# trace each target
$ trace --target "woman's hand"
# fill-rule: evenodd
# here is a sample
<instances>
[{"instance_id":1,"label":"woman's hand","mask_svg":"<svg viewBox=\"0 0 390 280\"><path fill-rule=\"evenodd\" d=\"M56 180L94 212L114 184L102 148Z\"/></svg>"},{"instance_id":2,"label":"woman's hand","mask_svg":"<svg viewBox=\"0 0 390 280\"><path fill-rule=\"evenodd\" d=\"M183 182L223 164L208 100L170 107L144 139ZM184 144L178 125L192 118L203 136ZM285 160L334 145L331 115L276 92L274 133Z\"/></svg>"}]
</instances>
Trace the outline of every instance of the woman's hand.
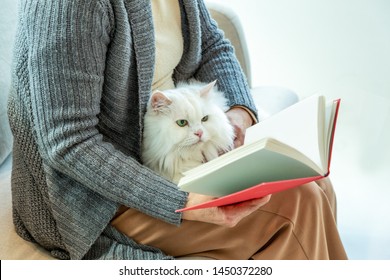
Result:
<instances>
[{"instance_id":1,"label":"woman's hand","mask_svg":"<svg viewBox=\"0 0 390 280\"><path fill-rule=\"evenodd\" d=\"M245 134L246 129L252 125L253 124L253 120L250 114L244 109L240 107L233 107L233 108L229 110L226 114L228 117L234 129L235 133L234 147L236 148L244 144Z\"/></svg>"},{"instance_id":2,"label":"woman's hand","mask_svg":"<svg viewBox=\"0 0 390 280\"><path fill-rule=\"evenodd\" d=\"M262 206L266 204L270 199L272 195L268 195L264 197L259 199L255 199L231 205L216 207L208 208L197 210L187 211L182 214L182 219L187 220L205 222L227 227L233 227L236 225L244 218L260 208ZM188 199L186 207L189 207L200 203L209 201L215 199L212 197L193 193L189 193Z\"/></svg>"}]
</instances>

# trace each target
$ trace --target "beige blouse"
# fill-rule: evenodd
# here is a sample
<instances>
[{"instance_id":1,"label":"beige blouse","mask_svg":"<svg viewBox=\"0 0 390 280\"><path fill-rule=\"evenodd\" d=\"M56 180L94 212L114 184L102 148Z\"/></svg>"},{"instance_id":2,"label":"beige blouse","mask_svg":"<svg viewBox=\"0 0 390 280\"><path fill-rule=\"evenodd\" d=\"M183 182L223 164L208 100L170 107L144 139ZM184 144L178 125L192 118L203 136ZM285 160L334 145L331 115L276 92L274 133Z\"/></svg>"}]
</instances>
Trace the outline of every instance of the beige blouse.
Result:
<instances>
[{"instance_id":1,"label":"beige blouse","mask_svg":"<svg viewBox=\"0 0 390 280\"><path fill-rule=\"evenodd\" d=\"M174 84L172 79L173 71L180 61L183 53L183 40L181 26L181 20L179 2L178 0L151 0L154 27L155 31L155 67L152 88L153 91L157 89L162 90L174 88Z\"/></svg>"}]
</instances>

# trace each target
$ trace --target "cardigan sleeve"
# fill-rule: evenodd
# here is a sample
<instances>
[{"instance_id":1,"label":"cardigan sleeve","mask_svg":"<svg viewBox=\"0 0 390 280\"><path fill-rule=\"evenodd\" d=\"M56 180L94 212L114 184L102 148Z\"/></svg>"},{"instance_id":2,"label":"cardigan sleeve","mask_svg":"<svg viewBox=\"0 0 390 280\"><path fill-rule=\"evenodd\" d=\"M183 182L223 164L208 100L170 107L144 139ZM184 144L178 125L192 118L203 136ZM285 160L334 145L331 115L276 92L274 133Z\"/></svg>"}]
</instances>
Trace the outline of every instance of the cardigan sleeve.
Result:
<instances>
[{"instance_id":1,"label":"cardigan sleeve","mask_svg":"<svg viewBox=\"0 0 390 280\"><path fill-rule=\"evenodd\" d=\"M55 171L57 182L61 182L61 176L66 176L110 201L137 209L145 213L173 224L180 224L182 216L174 211L183 207L187 199L187 194L177 190L176 186L141 165L138 161L116 149L100 132L98 128L101 97L105 74L105 58L107 49L110 43L111 22L106 8L101 5L100 1L35 1L29 9L33 14L26 19L32 22L26 23L29 54L28 65L31 100L32 120L40 154L46 167ZM76 186L64 185L59 187L72 189Z\"/></svg>"},{"instance_id":2,"label":"cardigan sleeve","mask_svg":"<svg viewBox=\"0 0 390 280\"><path fill-rule=\"evenodd\" d=\"M201 59L198 70L196 71L195 78L204 81L208 81L217 80L217 85L219 89L225 93L229 101L229 107L241 106L246 108L251 111L257 119L257 111L245 76L234 53L233 47L229 41L225 39L222 31L218 29L216 22L211 17L203 1L198 1L201 33L201 47L202 51L201 55Z\"/></svg>"}]
</instances>

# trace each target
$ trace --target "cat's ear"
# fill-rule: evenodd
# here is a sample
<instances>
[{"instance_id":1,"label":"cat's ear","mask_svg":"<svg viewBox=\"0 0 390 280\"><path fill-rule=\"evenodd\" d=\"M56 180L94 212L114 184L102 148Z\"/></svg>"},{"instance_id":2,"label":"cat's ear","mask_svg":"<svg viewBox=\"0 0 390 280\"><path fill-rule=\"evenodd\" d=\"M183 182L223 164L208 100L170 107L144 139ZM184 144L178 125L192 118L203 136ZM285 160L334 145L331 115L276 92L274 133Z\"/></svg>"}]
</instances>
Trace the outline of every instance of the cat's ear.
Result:
<instances>
[{"instance_id":1,"label":"cat's ear","mask_svg":"<svg viewBox=\"0 0 390 280\"><path fill-rule=\"evenodd\" d=\"M214 80L214 81L208 84L201 89L200 94L201 97L206 97L211 91L215 85L217 81L218 80Z\"/></svg>"},{"instance_id":2,"label":"cat's ear","mask_svg":"<svg viewBox=\"0 0 390 280\"><path fill-rule=\"evenodd\" d=\"M150 104L154 111L159 111L163 108L167 107L168 106L172 103L171 99L170 99L162 92L157 90L152 94Z\"/></svg>"}]
</instances>

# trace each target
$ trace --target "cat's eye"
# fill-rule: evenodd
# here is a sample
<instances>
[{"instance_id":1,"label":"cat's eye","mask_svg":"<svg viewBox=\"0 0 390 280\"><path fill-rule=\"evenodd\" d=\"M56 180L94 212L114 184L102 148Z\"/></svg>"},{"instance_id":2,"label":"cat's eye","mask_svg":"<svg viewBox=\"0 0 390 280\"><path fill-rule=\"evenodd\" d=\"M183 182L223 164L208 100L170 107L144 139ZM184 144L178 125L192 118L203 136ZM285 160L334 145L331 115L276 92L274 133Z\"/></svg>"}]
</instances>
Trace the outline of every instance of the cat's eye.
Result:
<instances>
[{"instance_id":1,"label":"cat's eye","mask_svg":"<svg viewBox=\"0 0 390 280\"><path fill-rule=\"evenodd\" d=\"M208 115L204 116L201 120L202 122L206 122L208 119Z\"/></svg>"},{"instance_id":2,"label":"cat's eye","mask_svg":"<svg viewBox=\"0 0 390 280\"><path fill-rule=\"evenodd\" d=\"M183 127L187 125L188 123L188 121L184 119L180 119L182 120L177 120L176 123L178 126Z\"/></svg>"}]
</instances>

